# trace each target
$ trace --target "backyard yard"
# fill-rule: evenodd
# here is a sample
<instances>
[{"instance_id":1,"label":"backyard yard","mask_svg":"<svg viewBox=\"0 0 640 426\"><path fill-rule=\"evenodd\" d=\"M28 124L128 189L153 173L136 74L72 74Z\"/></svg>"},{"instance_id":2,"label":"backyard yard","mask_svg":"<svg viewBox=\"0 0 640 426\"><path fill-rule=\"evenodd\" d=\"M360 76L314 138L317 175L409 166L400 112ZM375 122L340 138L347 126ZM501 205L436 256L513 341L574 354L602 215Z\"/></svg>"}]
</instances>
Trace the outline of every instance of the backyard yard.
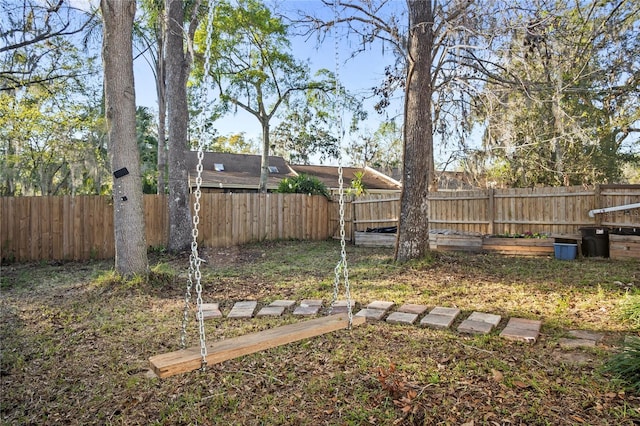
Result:
<instances>
[{"instance_id":1,"label":"backyard yard","mask_svg":"<svg viewBox=\"0 0 640 426\"><path fill-rule=\"evenodd\" d=\"M160 379L150 373L149 357L178 349L189 256L171 256L159 251L152 253L150 281L121 281L113 274L113 261L15 263L1 266L0 367L0 420L1 424L244 425L575 425L640 425L640 397L602 367L633 336L640 336L640 268L637 260L582 258L573 261L488 254L433 252L429 258L402 265L392 263L393 249L347 246L351 291L358 308L376 300L458 308L463 312L457 322L475 310L503 316L498 330L486 335L469 335L458 332L455 325L445 330L406 325L373 322L209 366L206 372L197 371ZM333 269L339 258L339 242L284 241L202 251L203 302L217 302L226 315L236 301L257 300L259 307L279 299L323 299L327 305L333 296ZM280 317L206 320L206 335L209 342L305 320L288 313ZM509 341L499 336L499 330L512 317L542 320L543 324L538 342L531 344ZM574 329L601 333L602 339L595 347L568 348L558 344ZM192 320L189 346L198 345L198 335Z\"/></svg>"}]
</instances>

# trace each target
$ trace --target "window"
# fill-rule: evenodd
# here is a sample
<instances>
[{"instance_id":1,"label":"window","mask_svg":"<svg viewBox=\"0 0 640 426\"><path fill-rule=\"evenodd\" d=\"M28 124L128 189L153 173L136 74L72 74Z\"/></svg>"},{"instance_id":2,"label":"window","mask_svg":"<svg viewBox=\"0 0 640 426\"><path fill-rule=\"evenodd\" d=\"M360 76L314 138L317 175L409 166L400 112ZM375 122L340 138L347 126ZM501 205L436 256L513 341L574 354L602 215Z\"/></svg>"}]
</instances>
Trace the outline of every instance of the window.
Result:
<instances>
[{"instance_id":1,"label":"window","mask_svg":"<svg viewBox=\"0 0 640 426\"><path fill-rule=\"evenodd\" d=\"M214 170L219 172L224 171L224 165L221 163L214 163Z\"/></svg>"},{"instance_id":2,"label":"window","mask_svg":"<svg viewBox=\"0 0 640 426\"><path fill-rule=\"evenodd\" d=\"M270 173L279 173L279 171L277 167L275 166L269 166L268 168Z\"/></svg>"}]
</instances>

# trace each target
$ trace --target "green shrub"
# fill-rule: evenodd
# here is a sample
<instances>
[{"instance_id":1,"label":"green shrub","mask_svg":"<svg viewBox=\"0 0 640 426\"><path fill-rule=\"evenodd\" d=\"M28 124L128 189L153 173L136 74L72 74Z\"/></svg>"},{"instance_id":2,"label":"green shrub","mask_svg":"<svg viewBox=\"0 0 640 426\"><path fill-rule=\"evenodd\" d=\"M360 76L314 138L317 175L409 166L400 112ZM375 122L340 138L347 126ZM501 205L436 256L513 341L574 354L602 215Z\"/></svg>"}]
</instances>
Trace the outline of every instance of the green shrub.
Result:
<instances>
[{"instance_id":1,"label":"green shrub","mask_svg":"<svg viewBox=\"0 0 640 426\"><path fill-rule=\"evenodd\" d=\"M283 179L280 183L276 192L281 193L299 193L313 195L322 195L326 197L330 197L329 191L324 183L319 180L318 178L304 174L301 174L297 176Z\"/></svg>"},{"instance_id":2,"label":"green shrub","mask_svg":"<svg viewBox=\"0 0 640 426\"><path fill-rule=\"evenodd\" d=\"M640 393L640 338L636 337L630 337L625 344L625 348L619 353L610 358L605 365L604 371L610 373L620 379L628 390L636 393Z\"/></svg>"}]
</instances>

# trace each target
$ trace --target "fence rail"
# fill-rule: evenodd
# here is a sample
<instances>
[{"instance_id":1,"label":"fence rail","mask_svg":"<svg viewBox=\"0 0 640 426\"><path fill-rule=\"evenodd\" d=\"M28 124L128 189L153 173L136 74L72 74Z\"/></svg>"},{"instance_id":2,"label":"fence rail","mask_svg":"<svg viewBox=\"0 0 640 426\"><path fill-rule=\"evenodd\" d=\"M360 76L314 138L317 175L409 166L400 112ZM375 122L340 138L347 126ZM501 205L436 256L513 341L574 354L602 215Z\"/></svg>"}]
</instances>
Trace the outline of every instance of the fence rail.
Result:
<instances>
[{"instance_id":1,"label":"fence rail","mask_svg":"<svg viewBox=\"0 0 640 426\"><path fill-rule=\"evenodd\" d=\"M521 233L526 231L559 234L577 234L580 227L595 226L624 227L640 227L640 208L588 216L589 210L640 203L640 185L605 185L592 188L576 187L440 192L430 195L425 219L432 230L441 228L485 234ZM0 253L3 259L22 261L53 260L81 260L95 258L110 258L114 256L113 207L110 197L98 196L56 197L0 197ZM297 194L211 194L202 194L199 240L206 247L230 246L256 241L283 239L320 240L339 236L339 203L322 197ZM351 197L345 201L345 232L347 239L353 239L354 232L371 228L397 225L400 214L400 200L398 194L377 194L355 199ZM151 247L168 246L168 226L167 195L144 195L146 242Z\"/></svg>"}]
</instances>

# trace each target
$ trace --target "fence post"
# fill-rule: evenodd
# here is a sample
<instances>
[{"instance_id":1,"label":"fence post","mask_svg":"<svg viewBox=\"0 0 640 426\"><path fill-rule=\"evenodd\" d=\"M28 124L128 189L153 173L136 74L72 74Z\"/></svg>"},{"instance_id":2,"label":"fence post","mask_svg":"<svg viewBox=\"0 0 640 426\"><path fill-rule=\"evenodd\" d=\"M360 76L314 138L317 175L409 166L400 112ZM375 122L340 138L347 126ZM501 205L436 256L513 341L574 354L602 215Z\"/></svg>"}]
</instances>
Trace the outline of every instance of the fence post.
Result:
<instances>
[{"instance_id":1,"label":"fence post","mask_svg":"<svg viewBox=\"0 0 640 426\"><path fill-rule=\"evenodd\" d=\"M349 241L353 244L355 244L355 232L356 222L355 224L356 218L356 206L354 201L355 199L355 194L351 194L349 198L349 202L351 205L351 225L350 230Z\"/></svg>"},{"instance_id":2,"label":"fence post","mask_svg":"<svg viewBox=\"0 0 640 426\"><path fill-rule=\"evenodd\" d=\"M488 225L488 234L493 236L494 232L495 212L495 198L494 200L495 188L488 188L488 202L487 211L489 224Z\"/></svg>"},{"instance_id":3,"label":"fence post","mask_svg":"<svg viewBox=\"0 0 640 426\"><path fill-rule=\"evenodd\" d=\"M598 209L602 207L601 188L601 184L596 184L594 190L594 209ZM603 215L601 214L596 214L594 219L595 223L596 228L597 227L601 226L602 222L602 219Z\"/></svg>"}]
</instances>

